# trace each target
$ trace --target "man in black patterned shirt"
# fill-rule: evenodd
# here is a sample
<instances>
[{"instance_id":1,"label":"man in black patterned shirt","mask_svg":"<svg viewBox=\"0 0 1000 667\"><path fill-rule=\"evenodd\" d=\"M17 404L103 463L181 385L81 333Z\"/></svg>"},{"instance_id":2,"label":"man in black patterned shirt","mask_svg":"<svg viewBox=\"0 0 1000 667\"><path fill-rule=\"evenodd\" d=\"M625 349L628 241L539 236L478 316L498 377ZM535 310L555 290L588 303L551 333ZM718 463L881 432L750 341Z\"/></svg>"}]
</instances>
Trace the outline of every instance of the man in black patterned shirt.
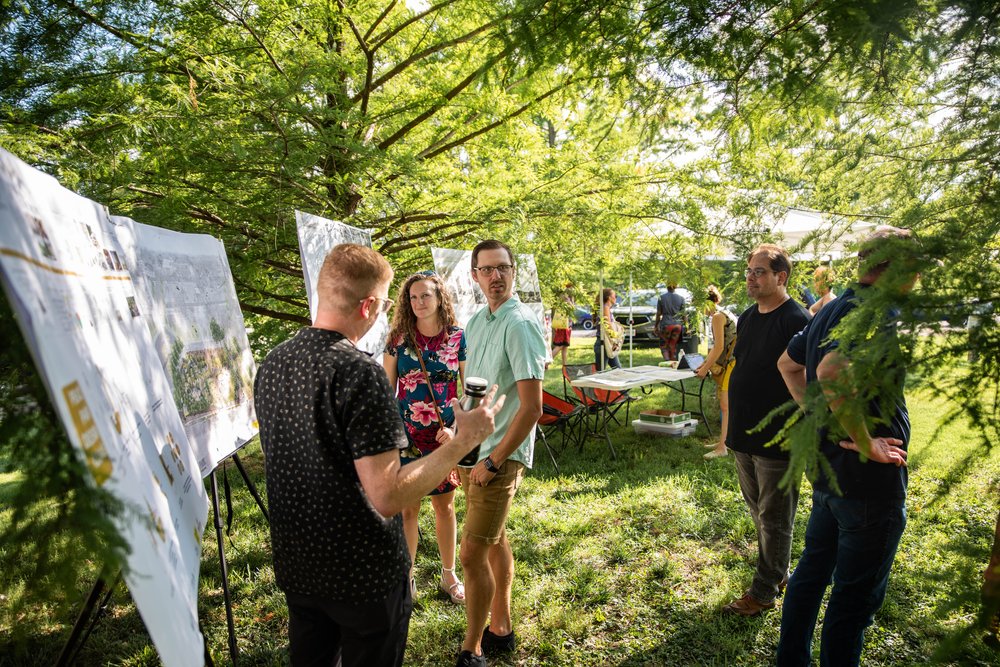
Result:
<instances>
[{"instance_id":1,"label":"man in black patterned shirt","mask_svg":"<svg viewBox=\"0 0 1000 667\"><path fill-rule=\"evenodd\" d=\"M390 265L372 249L343 243L328 254L319 275L317 321L274 349L261 365L255 383L255 400L265 458L274 569L278 586L285 592L289 610L289 649L292 665L402 665L412 603L408 578L410 566L399 511L416 503L441 481L464 454L493 431L493 418L504 399L491 406L495 386L477 410L456 413L457 435L448 443L413 464L400 468L398 450L406 446L406 438L394 396L382 367L354 345L392 303L387 294L392 277Z\"/></svg>"}]
</instances>

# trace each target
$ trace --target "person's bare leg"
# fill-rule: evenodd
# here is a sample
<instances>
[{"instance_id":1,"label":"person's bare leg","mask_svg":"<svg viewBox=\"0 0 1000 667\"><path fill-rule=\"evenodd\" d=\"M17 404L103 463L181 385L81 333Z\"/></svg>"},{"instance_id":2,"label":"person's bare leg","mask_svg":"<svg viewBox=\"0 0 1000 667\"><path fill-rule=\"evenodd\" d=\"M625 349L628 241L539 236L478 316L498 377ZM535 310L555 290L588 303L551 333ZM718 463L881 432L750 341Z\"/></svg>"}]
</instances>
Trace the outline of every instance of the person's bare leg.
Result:
<instances>
[{"instance_id":1,"label":"person's bare leg","mask_svg":"<svg viewBox=\"0 0 1000 667\"><path fill-rule=\"evenodd\" d=\"M720 407L721 418L720 437L718 443L713 451L717 452L721 455L727 452L726 442L728 426L728 414L729 408L728 395L728 391L720 391L718 396Z\"/></svg>"},{"instance_id":2,"label":"person's bare leg","mask_svg":"<svg viewBox=\"0 0 1000 667\"><path fill-rule=\"evenodd\" d=\"M561 349L561 354L562 364L564 367L567 363L567 358L568 346L563 346Z\"/></svg>"},{"instance_id":3,"label":"person's bare leg","mask_svg":"<svg viewBox=\"0 0 1000 667\"><path fill-rule=\"evenodd\" d=\"M410 575L412 579L415 569L415 560L418 543L418 521L420 504L402 509L403 519L403 527L404 535L411 560Z\"/></svg>"},{"instance_id":4,"label":"person's bare leg","mask_svg":"<svg viewBox=\"0 0 1000 667\"><path fill-rule=\"evenodd\" d=\"M460 558L465 579L467 627L461 650L467 650L478 656L482 653L480 642L495 592L494 578L489 561L490 546L472 541L463 537L461 545Z\"/></svg>"},{"instance_id":5,"label":"person's bare leg","mask_svg":"<svg viewBox=\"0 0 1000 667\"><path fill-rule=\"evenodd\" d=\"M492 573L495 590L490 608L490 631L494 634L500 636L508 635L512 630L511 607L512 585L514 573L514 561L512 552L505 529L501 535L499 543L491 546L489 550L489 563Z\"/></svg>"},{"instance_id":6,"label":"person's bare leg","mask_svg":"<svg viewBox=\"0 0 1000 667\"><path fill-rule=\"evenodd\" d=\"M457 523L454 507L454 491L445 494L431 495L431 503L435 513L435 528L438 546L442 567L441 581L445 589L452 591L452 586L457 583L461 583L455 572L456 541Z\"/></svg>"}]
</instances>

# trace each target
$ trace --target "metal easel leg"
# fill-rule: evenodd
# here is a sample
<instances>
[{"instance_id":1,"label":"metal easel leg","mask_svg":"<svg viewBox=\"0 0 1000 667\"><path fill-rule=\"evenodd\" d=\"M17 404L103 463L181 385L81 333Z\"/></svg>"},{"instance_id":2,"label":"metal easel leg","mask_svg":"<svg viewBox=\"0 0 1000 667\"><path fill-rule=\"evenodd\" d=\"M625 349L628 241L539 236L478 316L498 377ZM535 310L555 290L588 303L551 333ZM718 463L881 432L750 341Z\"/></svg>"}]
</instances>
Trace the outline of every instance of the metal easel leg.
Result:
<instances>
[{"instance_id":1,"label":"metal easel leg","mask_svg":"<svg viewBox=\"0 0 1000 667\"><path fill-rule=\"evenodd\" d=\"M263 501L255 485L249 477L244 467L238 454L234 452L231 457L237 468L241 474L251 494L266 520L269 524L269 516Z\"/></svg>"},{"instance_id":2,"label":"metal easel leg","mask_svg":"<svg viewBox=\"0 0 1000 667\"><path fill-rule=\"evenodd\" d=\"M109 587L103 578L97 579L88 595L61 653L56 663L56 667L64 667L73 663L99 620L106 610L114 589L120 579L120 572Z\"/></svg>"},{"instance_id":3,"label":"metal easel leg","mask_svg":"<svg viewBox=\"0 0 1000 667\"><path fill-rule=\"evenodd\" d=\"M220 511L216 473L214 469L210 475L210 482L212 497L213 509L219 556L223 591L227 619L229 646L233 667L237 667L238 663L238 646L237 646L228 579L228 570L224 550L223 527Z\"/></svg>"}]
</instances>

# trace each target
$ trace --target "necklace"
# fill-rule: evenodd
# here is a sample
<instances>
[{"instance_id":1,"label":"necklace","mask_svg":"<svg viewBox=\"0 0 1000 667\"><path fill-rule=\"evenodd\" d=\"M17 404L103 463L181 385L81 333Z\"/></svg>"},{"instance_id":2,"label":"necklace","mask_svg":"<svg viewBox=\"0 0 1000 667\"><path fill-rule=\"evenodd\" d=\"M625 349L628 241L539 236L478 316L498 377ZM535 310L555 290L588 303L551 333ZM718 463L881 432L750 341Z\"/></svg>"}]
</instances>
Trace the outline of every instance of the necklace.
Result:
<instances>
[{"instance_id":1,"label":"necklace","mask_svg":"<svg viewBox=\"0 0 1000 667\"><path fill-rule=\"evenodd\" d=\"M427 336L423 334L418 330L416 332L416 337L415 341L417 346L423 351L429 351L432 343L434 343L445 333L445 329L443 327L442 330L431 336Z\"/></svg>"}]
</instances>

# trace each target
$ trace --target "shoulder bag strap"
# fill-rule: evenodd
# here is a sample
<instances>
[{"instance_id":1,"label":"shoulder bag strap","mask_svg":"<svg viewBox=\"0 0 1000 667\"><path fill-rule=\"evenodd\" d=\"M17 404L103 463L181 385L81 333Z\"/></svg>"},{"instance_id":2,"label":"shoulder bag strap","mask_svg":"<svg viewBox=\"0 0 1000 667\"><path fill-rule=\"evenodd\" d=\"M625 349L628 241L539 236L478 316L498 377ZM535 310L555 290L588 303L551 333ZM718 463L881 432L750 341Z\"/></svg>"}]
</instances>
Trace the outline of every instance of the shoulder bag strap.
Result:
<instances>
[{"instance_id":1,"label":"shoulder bag strap","mask_svg":"<svg viewBox=\"0 0 1000 667\"><path fill-rule=\"evenodd\" d=\"M423 353L416 344L415 340L410 341L415 352L431 396L434 409L441 427L445 426L435 393L423 359Z\"/></svg>"},{"instance_id":2,"label":"shoulder bag strap","mask_svg":"<svg viewBox=\"0 0 1000 667\"><path fill-rule=\"evenodd\" d=\"M722 358L727 365L730 360L735 346L736 340L736 336L734 335L729 343L724 350ZM728 315L726 315L726 316L728 320ZM725 327L724 330L725 333Z\"/></svg>"}]
</instances>

